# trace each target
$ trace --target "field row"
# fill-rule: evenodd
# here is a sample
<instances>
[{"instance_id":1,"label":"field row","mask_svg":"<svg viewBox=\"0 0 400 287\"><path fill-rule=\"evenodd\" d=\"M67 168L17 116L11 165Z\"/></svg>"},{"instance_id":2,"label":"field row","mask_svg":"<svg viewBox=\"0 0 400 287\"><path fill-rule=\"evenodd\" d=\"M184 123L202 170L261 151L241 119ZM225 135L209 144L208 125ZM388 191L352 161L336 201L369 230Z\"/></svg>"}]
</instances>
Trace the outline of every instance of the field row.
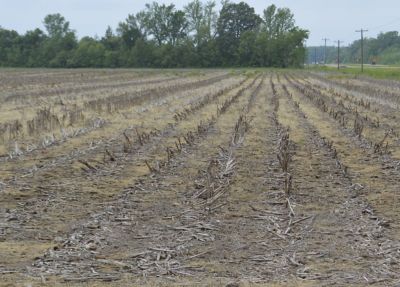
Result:
<instances>
[{"instance_id":1,"label":"field row","mask_svg":"<svg viewBox=\"0 0 400 287\"><path fill-rule=\"evenodd\" d=\"M174 284L226 284L235 282L319 285L380 284L399 285L400 237L399 215L397 211L400 153L398 137L399 127L395 118L398 108L395 103L396 87L376 83L375 89L386 90L385 97L363 90L359 80L347 82L318 75L294 71L282 72L230 73L220 71L177 75L180 81L162 73L142 74L138 83L121 87L130 91L118 93L113 87L95 89L96 97L75 97L74 93L65 91L63 101L77 104L84 114L100 116L104 124L61 141L57 135L54 144L5 155L1 163L0 251L0 272L7 282L77 283L112 282L117 286L122 283L161 284L168 280ZM44 134L41 128L37 134L22 133L4 141L33 144ZM84 74L81 87L96 85L102 74ZM11 102L23 110L24 101L36 101L34 94L26 98L21 92L22 98ZM48 86L42 77L28 74L20 77L34 77L31 84ZM58 118L63 113L51 106L52 111ZM73 80L77 75L65 73ZM60 70L53 77L63 76Z\"/></svg>"}]
</instances>

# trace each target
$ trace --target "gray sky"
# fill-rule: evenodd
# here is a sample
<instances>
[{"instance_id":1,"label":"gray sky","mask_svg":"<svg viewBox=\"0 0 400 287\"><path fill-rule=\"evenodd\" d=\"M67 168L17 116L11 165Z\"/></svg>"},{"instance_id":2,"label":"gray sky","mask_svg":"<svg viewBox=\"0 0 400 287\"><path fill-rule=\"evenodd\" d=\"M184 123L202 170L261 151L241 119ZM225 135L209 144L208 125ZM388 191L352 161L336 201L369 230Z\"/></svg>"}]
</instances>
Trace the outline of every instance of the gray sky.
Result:
<instances>
[{"instance_id":1,"label":"gray sky","mask_svg":"<svg viewBox=\"0 0 400 287\"><path fill-rule=\"evenodd\" d=\"M244 0L250 5L254 7L259 14L268 6L273 3L279 7L289 7L295 15L296 22L300 27L308 29L311 33L307 45L321 45L324 37L334 40L343 40L345 46L360 36L354 31L363 28L371 29L367 36L375 36L381 31L400 30L400 0L394 0L300 0L276 0L272 1L262 0ZM79 37L86 36L102 36L108 25L115 28L120 21L125 19L129 13L135 13L143 9L145 4L151 1L123 0L0 0L0 26L7 29L13 29L21 33L38 27L43 29L42 21L47 14L59 12L71 23L71 27L77 31ZM175 3L180 8L190 1L176 0L161 0L162 3Z\"/></svg>"}]
</instances>

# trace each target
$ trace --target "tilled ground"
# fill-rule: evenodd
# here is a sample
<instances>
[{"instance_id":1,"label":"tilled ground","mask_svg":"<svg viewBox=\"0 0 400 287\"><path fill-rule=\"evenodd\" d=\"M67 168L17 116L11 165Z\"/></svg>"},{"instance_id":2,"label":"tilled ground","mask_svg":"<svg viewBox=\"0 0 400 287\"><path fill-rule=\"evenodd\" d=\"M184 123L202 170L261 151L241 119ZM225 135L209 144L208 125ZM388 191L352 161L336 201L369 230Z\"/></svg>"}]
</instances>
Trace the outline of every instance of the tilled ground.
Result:
<instances>
[{"instance_id":1,"label":"tilled ground","mask_svg":"<svg viewBox=\"0 0 400 287\"><path fill-rule=\"evenodd\" d=\"M294 74L261 73L247 77L220 73L208 77L190 95L169 89L157 106L145 101L135 106L137 114L131 115L127 124L111 121L111 126L101 138L90 132L84 136L88 141L76 142L76 148L70 152L62 152L68 143L49 147L50 156L31 155L5 162L4 170L12 170L0 188L3 206L0 211L0 273L5 284L127 285L229 285L274 284L282 286L363 286L369 284L376 286L396 286L400 284L400 246L396 207L398 200L398 170L384 168L396 164L395 132L388 140L390 152L375 152L373 144L378 141L382 132L376 127L377 133L369 132L369 120L365 118L365 129L361 137L353 134L351 125L343 125L328 112L330 107L343 111L349 123L355 117L346 106L357 103L352 97L344 98L342 105L332 101L343 88L336 81L329 90L321 76ZM385 128L398 125L380 114L380 101L376 99L374 112ZM97 76L89 76L81 90L95 86ZM156 80L175 82L174 76L151 75ZM300 87L325 91L321 94L309 94ZM347 92L359 97L362 92L347 86ZM328 109L322 108L321 98Z\"/></svg>"}]
</instances>

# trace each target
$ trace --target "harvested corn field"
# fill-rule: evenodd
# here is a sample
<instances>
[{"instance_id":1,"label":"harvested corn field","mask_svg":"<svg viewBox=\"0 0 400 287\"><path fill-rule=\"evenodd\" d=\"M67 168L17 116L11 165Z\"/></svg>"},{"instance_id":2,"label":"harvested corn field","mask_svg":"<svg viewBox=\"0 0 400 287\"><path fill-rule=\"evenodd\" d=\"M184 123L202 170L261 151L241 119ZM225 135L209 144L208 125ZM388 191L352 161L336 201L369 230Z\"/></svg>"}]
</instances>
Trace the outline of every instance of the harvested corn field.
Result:
<instances>
[{"instance_id":1,"label":"harvested corn field","mask_svg":"<svg viewBox=\"0 0 400 287\"><path fill-rule=\"evenodd\" d=\"M400 183L400 82L338 77L331 74L309 73L300 71L156 70L2 70L0 76L0 286L134 286L139 285L160 286L247 286L251 285L300 286L357 285L400 286Z\"/></svg>"}]
</instances>

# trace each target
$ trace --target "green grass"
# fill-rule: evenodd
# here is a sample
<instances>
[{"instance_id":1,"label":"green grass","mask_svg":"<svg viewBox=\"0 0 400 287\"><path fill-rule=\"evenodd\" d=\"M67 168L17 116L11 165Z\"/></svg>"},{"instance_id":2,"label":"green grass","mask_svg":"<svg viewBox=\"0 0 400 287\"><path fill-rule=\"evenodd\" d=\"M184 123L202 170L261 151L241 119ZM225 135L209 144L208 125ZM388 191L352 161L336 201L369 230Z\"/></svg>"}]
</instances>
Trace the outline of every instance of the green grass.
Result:
<instances>
[{"instance_id":1,"label":"green grass","mask_svg":"<svg viewBox=\"0 0 400 287\"><path fill-rule=\"evenodd\" d=\"M350 77L367 76L373 78L379 79L383 79L400 80L400 67L396 66L364 66L364 71L362 74L360 66L350 65L345 65L339 70L333 66L313 67L308 68L311 70L320 71L335 72L338 76L340 75L346 77Z\"/></svg>"}]
</instances>

